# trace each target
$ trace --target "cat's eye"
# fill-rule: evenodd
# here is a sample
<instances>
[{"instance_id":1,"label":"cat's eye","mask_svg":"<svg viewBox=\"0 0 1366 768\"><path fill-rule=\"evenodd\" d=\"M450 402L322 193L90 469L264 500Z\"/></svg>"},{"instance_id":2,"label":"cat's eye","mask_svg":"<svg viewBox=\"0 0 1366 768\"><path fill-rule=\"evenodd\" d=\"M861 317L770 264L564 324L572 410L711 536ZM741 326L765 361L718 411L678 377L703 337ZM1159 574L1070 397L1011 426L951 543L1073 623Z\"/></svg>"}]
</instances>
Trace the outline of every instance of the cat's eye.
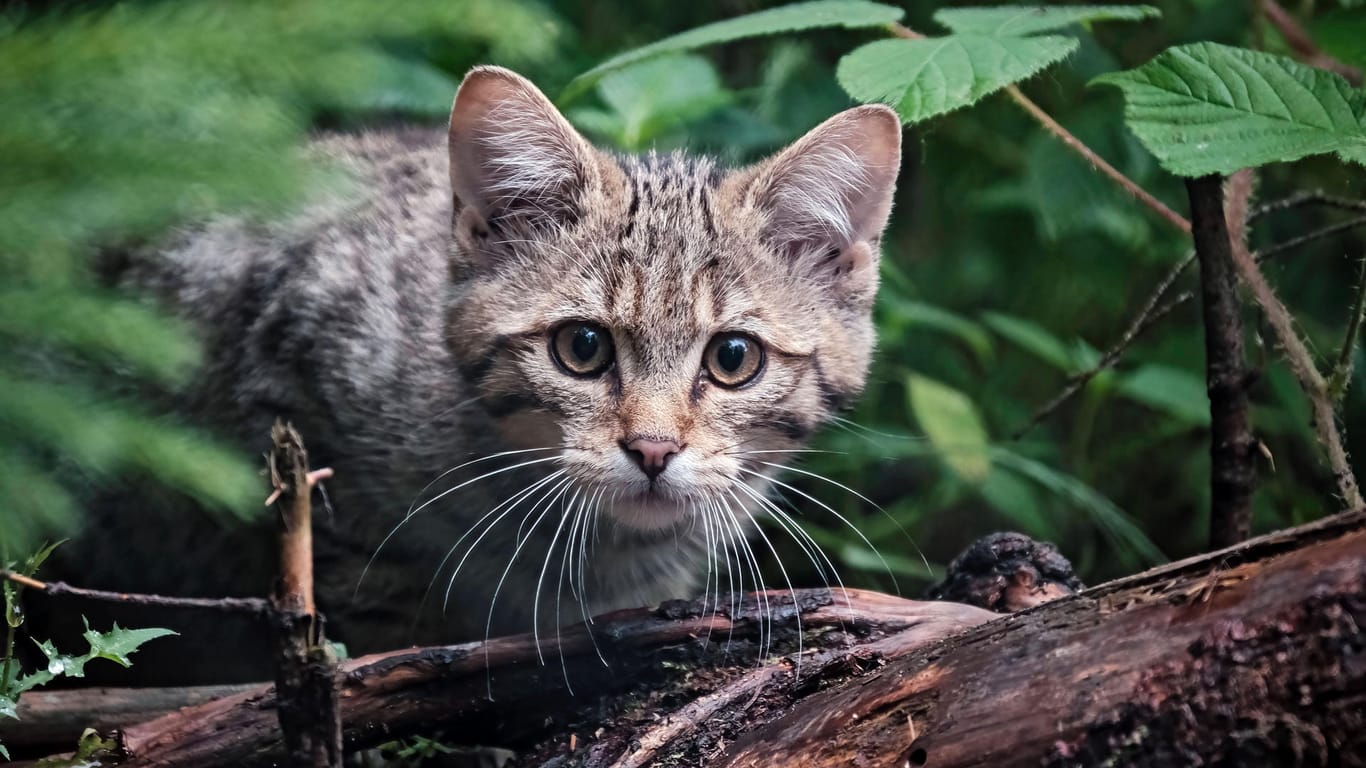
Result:
<instances>
[{"instance_id":1,"label":"cat's eye","mask_svg":"<svg viewBox=\"0 0 1366 768\"><path fill-rule=\"evenodd\" d=\"M704 354L703 363L711 379L722 386L730 388L740 387L754 379L762 369L765 359L763 347L755 338L739 333L723 333L716 336L710 341Z\"/></svg>"},{"instance_id":2,"label":"cat's eye","mask_svg":"<svg viewBox=\"0 0 1366 768\"><path fill-rule=\"evenodd\" d=\"M573 321L559 326L553 333L550 344L551 353L557 364L568 373L577 376L589 377L599 375L609 367L614 358L611 334L603 326L581 321Z\"/></svg>"}]
</instances>

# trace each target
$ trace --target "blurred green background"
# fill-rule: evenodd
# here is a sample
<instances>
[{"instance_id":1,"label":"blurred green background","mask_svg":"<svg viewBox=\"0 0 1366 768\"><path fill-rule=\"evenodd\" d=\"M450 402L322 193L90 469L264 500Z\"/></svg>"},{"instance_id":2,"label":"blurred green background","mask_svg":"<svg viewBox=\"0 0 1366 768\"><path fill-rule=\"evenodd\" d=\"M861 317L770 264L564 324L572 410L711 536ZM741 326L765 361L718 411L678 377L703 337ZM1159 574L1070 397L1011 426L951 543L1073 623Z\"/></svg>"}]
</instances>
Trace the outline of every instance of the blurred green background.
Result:
<instances>
[{"instance_id":1,"label":"blurred green background","mask_svg":"<svg viewBox=\"0 0 1366 768\"><path fill-rule=\"evenodd\" d=\"M216 211L277 212L328 182L328 169L309 165L296 150L312 131L444 119L462 71L478 62L501 63L523 72L554 97L577 74L615 54L694 26L775 5L751 0L606 2L533 0L183 2L0 3L0 545L4 558L18 558L39 541L78 529L82 500L99 485L147 477L234 514L261 509L254 457L234 454L161 415L155 404L193 371L197 350L182 329L101 287L95 256L146 243L174 224ZM1208 441L1198 304L1190 301L1142 337L1121 363L1020 439L1012 437L1064 383L1110 345L1187 245L1172 229L1091 171L1008 100L1000 96L909 130L879 303L880 352L864 399L786 477L800 521L838 564L846 585L862 585L913 593L963 546L989 531L1012 528L1056 543L1092 582L1200 551L1207 537ZM572 121L602 145L630 151L684 147L743 163L773 150L851 102L833 79L838 57L880 32L834 30L735 43L620 70L563 108ZM1186 209L1183 185L1160 169L1123 127L1118 92L1085 86L1097 74L1136 66L1168 46L1204 39L1283 52L1286 44L1240 0L1161 0L1162 19L1076 30L1080 52L1023 85L1025 92L1120 169L1180 212ZM1331 479L1314 440L1307 407L1290 373L1258 335L1253 341L1255 426L1269 453L1256 501L1256 531L1303 522L1335 509ZM1331 357L1340 345L1365 234L1360 230L1285 253L1264 267L1320 353ZM1363 197L1363 171L1322 158L1265 169L1260 196L1267 201L1307 188ZM1290 5L1335 53L1359 59L1364 10L1309 0ZM1258 221L1253 246L1271 244L1345 218L1330 210L1302 208ZM1366 455L1362 368L1342 413L1353 455ZM810 560L776 528L770 530L795 583L820 583ZM909 4L907 25L930 34L936 2Z\"/></svg>"}]
</instances>

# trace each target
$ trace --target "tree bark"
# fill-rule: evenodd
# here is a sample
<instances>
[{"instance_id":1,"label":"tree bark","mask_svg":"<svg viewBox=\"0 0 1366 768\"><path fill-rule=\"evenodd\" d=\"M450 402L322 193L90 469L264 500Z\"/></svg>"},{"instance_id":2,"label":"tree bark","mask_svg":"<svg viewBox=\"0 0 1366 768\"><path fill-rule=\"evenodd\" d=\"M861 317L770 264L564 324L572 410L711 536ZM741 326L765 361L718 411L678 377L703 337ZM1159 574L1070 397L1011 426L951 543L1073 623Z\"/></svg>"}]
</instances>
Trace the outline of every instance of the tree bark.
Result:
<instances>
[{"instance_id":1,"label":"tree bark","mask_svg":"<svg viewBox=\"0 0 1366 768\"><path fill-rule=\"evenodd\" d=\"M684 600L598 619L591 636L584 627L566 628L559 639L542 637L544 665L530 636L370 656L342 666L341 698L347 748L367 747L405 733L441 733L445 743L499 745L520 751L519 765L905 766L1126 765L1366 765L1366 512L1360 510L1163 567L1001 618L955 603L919 603L866 592L764 593L770 612L752 597L733 616ZM272 688L263 687L127 728L119 737L124 765L247 765L271 762L283 755ZM758 665L760 628L767 643L788 655Z\"/></svg>"}]
</instances>

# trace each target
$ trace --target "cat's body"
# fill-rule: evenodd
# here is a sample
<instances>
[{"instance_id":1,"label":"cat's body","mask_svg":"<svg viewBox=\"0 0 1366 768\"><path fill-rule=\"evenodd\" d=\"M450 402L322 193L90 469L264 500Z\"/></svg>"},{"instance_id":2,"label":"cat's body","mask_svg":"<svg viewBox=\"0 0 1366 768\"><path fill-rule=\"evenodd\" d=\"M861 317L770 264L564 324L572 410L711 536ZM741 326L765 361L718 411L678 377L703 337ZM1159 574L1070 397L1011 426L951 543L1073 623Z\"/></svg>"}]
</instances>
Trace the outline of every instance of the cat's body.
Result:
<instances>
[{"instance_id":1,"label":"cat's body","mask_svg":"<svg viewBox=\"0 0 1366 768\"><path fill-rule=\"evenodd\" d=\"M280 225L219 221L187 234L161 253L131 259L121 283L172 308L203 335L208 360L185 404L198 418L248 445L262 447L276 417L290 419L306 437L313 465L336 470L327 487L334 516L318 518L316 571L321 602L338 636L358 651L527 630L580 619L581 615L695 593L701 575L733 551L761 509L766 476L862 385L872 344L869 310L876 283L876 246L896 173L898 124L884 108L860 108L833 119L771 162L733 173L688 156L613 158L590 148L528 83L503 70L481 69L467 79L453 111L450 135L413 131L327 139L317 149L352 172L358 184ZM174 592L204 594L258 591L272 554L200 529L195 542L119 510L93 526L101 538L160 539L174 551ZM163 564L143 572L116 558L109 572L82 575L84 582L130 590L168 581ZM412 631L425 592L433 620Z\"/></svg>"}]
</instances>

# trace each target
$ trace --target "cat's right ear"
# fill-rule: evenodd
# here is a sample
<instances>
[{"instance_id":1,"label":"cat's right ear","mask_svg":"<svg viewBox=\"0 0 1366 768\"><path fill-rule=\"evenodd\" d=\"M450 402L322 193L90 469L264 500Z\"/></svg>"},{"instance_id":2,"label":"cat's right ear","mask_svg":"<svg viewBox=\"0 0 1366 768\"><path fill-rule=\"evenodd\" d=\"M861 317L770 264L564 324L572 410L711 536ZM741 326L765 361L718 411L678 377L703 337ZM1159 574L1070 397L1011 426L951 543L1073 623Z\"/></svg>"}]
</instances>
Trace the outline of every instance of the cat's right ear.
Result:
<instances>
[{"instance_id":1,"label":"cat's right ear","mask_svg":"<svg viewBox=\"0 0 1366 768\"><path fill-rule=\"evenodd\" d=\"M580 199L595 172L593 150L531 82L509 70L485 65L472 70L461 83L452 108L449 130L450 173L457 225L468 230L476 238L502 235L532 236L535 232L569 225L578 216Z\"/></svg>"}]
</instances>

